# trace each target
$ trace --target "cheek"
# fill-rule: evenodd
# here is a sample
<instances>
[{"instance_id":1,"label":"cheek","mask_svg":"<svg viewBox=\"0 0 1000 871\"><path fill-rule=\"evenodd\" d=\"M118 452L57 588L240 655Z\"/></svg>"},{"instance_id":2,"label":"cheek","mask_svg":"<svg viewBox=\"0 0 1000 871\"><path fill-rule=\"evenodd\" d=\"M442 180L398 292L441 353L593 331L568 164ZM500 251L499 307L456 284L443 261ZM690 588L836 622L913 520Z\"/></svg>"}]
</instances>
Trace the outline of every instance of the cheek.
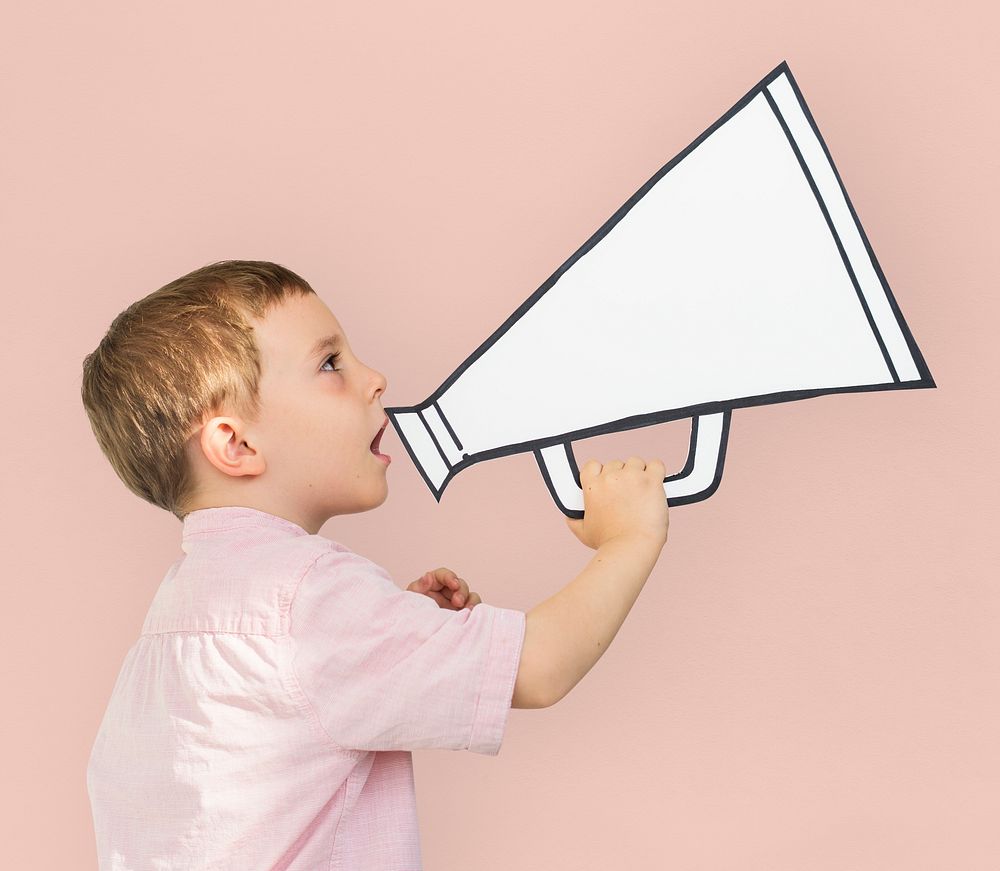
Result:
<instances>
[{"instance_id":1,"label":"cheek","mask_svg":"<svg viewBox=\"0 0 1000 871\"><path fill-rule=\"evenodd\" d=\"M268 411L268 420L265 429L273 451L287 459L300 459L309 462L328 457L336 444L335 435L325 428L323 419L317 414L315 405L280 401L272 404Z\"/></svg>"},{"instance_id":2,"label":"cheek","mask_svg":"<svg viewBox=\"0 0 1000 871\"><path fill-rule=\"evenodd\" d=\"M369 453L363 429L364 412L345 399L337 385L327 382L319 382L312 387L299 385L300 398L292 398L290 387L283 395L275 395L266 407L265 450L269 443L275 447L269 452L290 471L294 466L295 474L310 478L318 472L348 474L363 462L365 453Z\"/></svg>"}]
</instances>

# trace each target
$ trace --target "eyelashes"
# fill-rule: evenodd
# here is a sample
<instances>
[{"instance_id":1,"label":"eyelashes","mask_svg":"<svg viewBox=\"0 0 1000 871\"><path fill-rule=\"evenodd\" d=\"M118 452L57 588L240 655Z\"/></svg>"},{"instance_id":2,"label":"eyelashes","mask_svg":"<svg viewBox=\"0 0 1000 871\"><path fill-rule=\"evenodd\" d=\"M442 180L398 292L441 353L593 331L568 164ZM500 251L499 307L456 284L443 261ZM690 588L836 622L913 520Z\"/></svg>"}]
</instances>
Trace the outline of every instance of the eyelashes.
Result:
<instances>
[{"instance_id":1,"label":"eyelashes","mask_svg":"<svg viewBox=\"0 0 1000 871\"><path fill-rule=\"evenodd\" d=\"M324 367L327 363L331 363L335 366L331 371L340 371L336 368L335 364L339 361L340 357L339 353L329 355L323 362Z\"/></svg>"}]
</instances>

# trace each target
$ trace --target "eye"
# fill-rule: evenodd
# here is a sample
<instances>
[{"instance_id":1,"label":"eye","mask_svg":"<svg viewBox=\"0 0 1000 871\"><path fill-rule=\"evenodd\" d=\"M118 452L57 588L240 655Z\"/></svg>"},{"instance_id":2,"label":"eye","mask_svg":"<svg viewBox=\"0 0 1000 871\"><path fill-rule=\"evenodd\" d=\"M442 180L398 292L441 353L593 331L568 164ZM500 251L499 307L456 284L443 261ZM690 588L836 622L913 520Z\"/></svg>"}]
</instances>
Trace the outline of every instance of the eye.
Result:
<instances>
[{"instance_id":1,"label":"eye","mask_svg":"<svg viewBox=\"0 0 1000 871\"><path fill-rule=\"evenodd\" d=\"M336 364L340 357L339 353L336 353L329 356L324 360L323 365L324 366L328 363ZM321 366L321 371L341 371L334 366L334 368L329 370L324 370Z\"/></svg>"}]
</instances>

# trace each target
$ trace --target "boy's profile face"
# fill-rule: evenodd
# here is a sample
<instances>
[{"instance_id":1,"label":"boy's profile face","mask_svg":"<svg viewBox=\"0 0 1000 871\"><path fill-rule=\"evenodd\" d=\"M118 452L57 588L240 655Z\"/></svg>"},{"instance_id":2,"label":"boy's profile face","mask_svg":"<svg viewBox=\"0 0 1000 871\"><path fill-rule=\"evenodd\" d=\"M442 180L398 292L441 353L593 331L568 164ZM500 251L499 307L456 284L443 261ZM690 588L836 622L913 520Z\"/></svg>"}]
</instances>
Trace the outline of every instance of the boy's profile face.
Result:
<instances>
[{"instance_id":1,"label":"boy's profile face","mask_svg":"<svg viewBox=\"0 0 1000 871\"><path fill-rule=\"evenodd\" d=\"M375 455L370 446L388 420L380 402L388 381L381 373L367 366L353 354L339 322L317 294L294 295L270 310L264 320L250 319L261 358L262 372L259 385L261 412L258 422L247 422L236 416L212 418L202 429L193 458L203 485L194 508L216 505L247 505L292 520L314 535L330 516L368 510L382 504L388 495L387 462Z\"/></svg>"}]
</instances>

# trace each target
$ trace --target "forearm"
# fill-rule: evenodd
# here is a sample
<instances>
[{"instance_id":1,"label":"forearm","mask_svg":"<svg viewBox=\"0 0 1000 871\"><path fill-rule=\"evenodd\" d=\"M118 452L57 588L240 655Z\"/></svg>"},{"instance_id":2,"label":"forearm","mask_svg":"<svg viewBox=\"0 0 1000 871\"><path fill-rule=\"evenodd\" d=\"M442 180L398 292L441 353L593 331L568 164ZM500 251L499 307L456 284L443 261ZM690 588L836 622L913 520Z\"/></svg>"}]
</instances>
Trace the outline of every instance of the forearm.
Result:
<instances>
[{"instance_id":1,"label":"forearm","mask_svg":"<svg viewBox=\"0 0 1000 871\"><path fill-rule=\"evenodd\" d=\"M545 677L546 692L552 703L564 697L592 667L608 648L637 598L660 554L662 542L646 536L637 535L615 538L601 545L586 568L564 588L529 611L527 615L526 643L530 637L532 648L529 655L536 657L537 672Z\"/></svg>"}]
</instances>

